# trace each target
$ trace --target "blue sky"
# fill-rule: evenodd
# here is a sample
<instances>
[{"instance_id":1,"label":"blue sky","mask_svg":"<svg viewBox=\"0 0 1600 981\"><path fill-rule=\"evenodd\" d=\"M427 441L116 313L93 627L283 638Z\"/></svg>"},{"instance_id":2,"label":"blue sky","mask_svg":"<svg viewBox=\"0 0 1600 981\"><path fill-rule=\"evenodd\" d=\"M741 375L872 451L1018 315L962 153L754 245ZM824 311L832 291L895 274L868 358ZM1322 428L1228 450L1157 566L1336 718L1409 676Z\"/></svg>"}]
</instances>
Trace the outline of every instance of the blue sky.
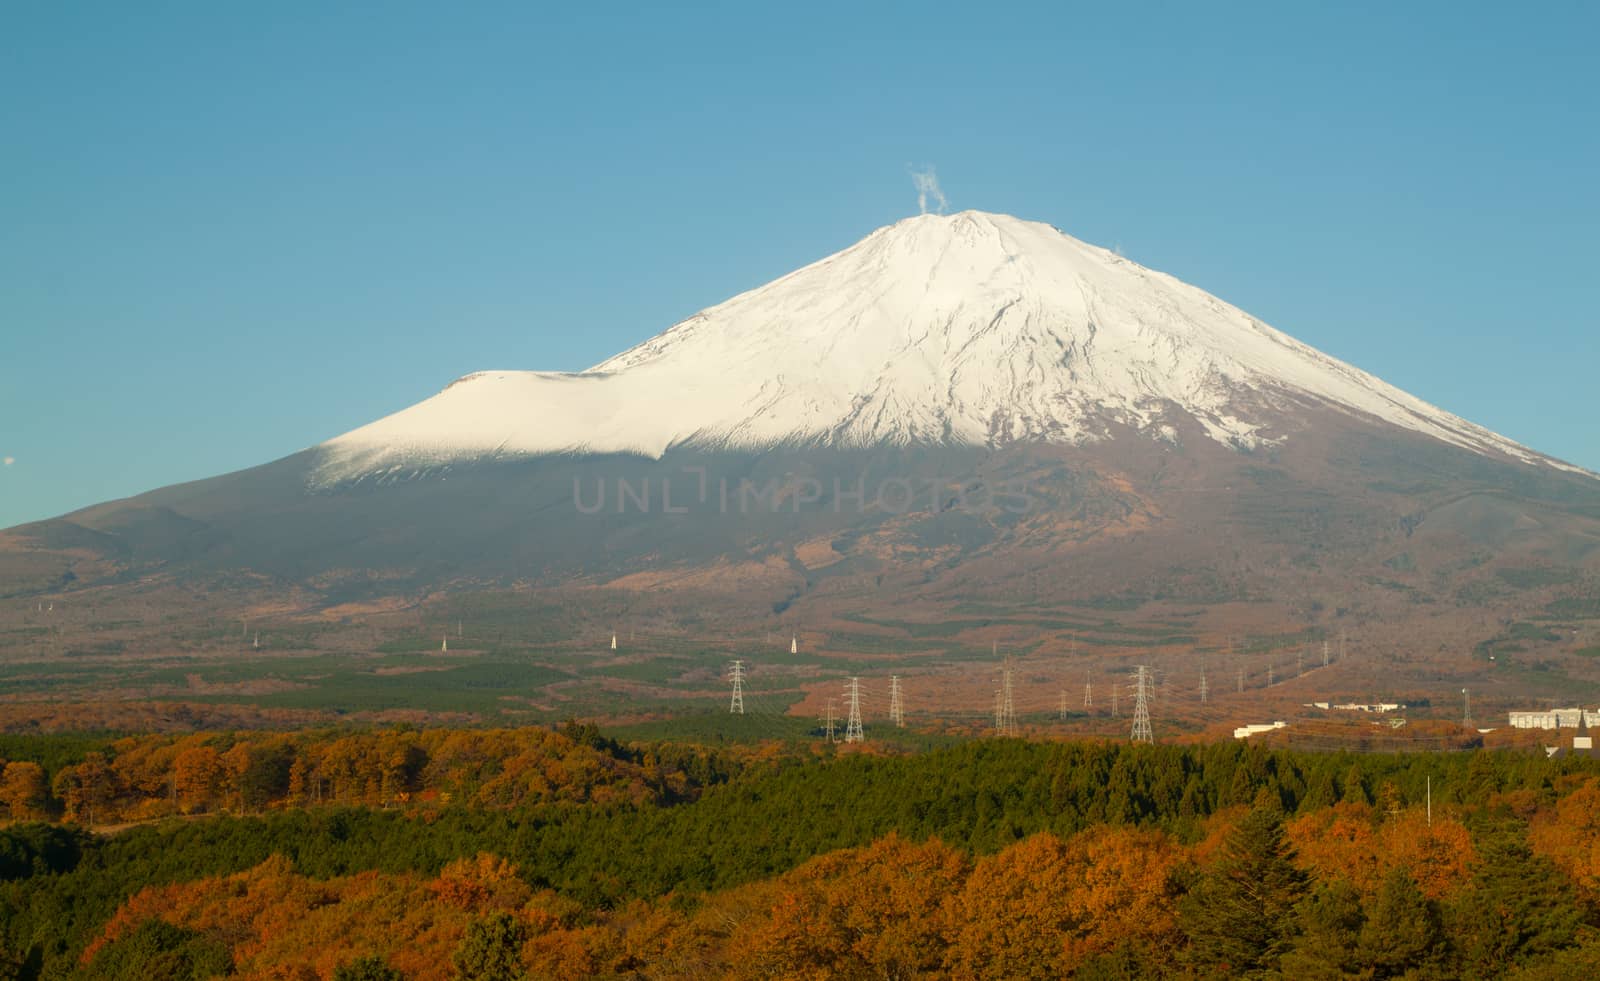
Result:
<instances>
[{"instance_id":1,"label":"blue sky","mask_svg":"<svg viewBox=\"0 0 1600 981\"><path fill-rule=\"evenodd\" d=\"M951 204L1043 220L1201 286L1313 345L1531 446L1600 470L1597 418L1600 100L1595 4L1553 2L1519 10L1508 4L1051 4L980 4L472 5L11 4L0 17L0 527L274 459L427 397L461 374L487 368L581 369L717 301L848 245L875 227L917 212L908 166L934 164Z\"/></svg>"}]
</instances>

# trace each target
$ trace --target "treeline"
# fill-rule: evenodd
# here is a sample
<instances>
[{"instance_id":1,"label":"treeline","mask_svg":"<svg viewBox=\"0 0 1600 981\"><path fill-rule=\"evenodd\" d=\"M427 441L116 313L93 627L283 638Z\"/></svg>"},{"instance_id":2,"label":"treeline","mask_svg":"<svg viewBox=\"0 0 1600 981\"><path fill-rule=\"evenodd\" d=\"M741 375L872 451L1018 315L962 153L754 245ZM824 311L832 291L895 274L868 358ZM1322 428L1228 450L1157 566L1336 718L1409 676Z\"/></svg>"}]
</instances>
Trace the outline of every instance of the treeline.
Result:
<instances>
[{"instance_id":1,"label":"treeline","mask_svg":"<svg viewBox=\"0 0 1600 981\"><path fill-rule=\"evenodd\" d=\"M1596 907L1548 858L1533 852L1515 826L1485 819L1474 833L1455 820L1410 822L1406 832L1445 846L1470 839L1466 854L1426 845L1387 859L1382 876L1362 883L1303 857L1293 842L1310 834L1306 817L1286 821L1273 804L1213 816L1202 839L1189 845L1160 829L1105 825L1065 838L1043 831L990 855L975 856L935 839L917 842L892 834L863 847L831 852L777 876L683 902L677 896L588 910L554 892L534 890L513 865L488 853L453 862L432 877L409 872L312 879L277 857L237 874L142 890L119 909L79 958L80 971L107 979L140 977L129 967L161 955L190 968L189 978L224 965L244 979L404 978L419 981L597 977L692 978L955 977L985 979L1276 977L1307 978L1559 978L1587 975L1600 964L1600 943L1590 929ZM1363 805L1342 805L1342 819L1366 823L1380 840L1396 817Z\"/></svg>"},{"instance_id":2,"label":"treeline","mask_svg":"<svg viewBox=\"0 0 1600 981\"><path fill-rule=\"evenodd\" d=\"M33 759L0 759L0 815L15 820L65 820L94 826L218 812L243 813L327 804L390 807L416 803L511 807L550 801L661 803L682 800L728 775L732 757L678 747L628 750L586 726L570 725L561 731L539 728L488 730L387 730L338 733L149 735L106 741L87 750L82 739L42 739ZM24 749L24 742L12 736L0 748Z\"/></svg>"},{"instance_id":3,"label":"treeline","mask_svg":"<svg viewBox=\"0 0 1600 981\"><path fill-rule=\"evenodd\" d=\"M87 836L68 827L33 825L0 832L0 945L29 966L27 977L70 978L97 939L93 976L104 976L130 944L223 944L241 971L257 961L234 941L255 926L178 916L184 885L226 880L267 864L341 907L338 879L373 884L392 876L423 884L484 851L503 858L527 896L506 907L496 935L543 930L540 909L594 942L595 971L650 973L603 952L631 929L631 914L693 922L722 897L780 882L817 857L883 842L939 842L958 853L969 871L1031 839L1081 844L1110 829L1158 833L1160 855L1176 854L1162 889L1167 912L1176 917L1240 815L1251 810L1289 815L1286 831L1310 890L1287 905L1283 923L1300 924L1298 907L1322 885L1345 881L1367 911L1391 867L1403 864L1443 925L1489 855L1490 823L1509 823L1541 881L1578 896L1582 924L1598 922L1586 900L1596 883L1596 768L1590 761L1518 754L1312 755L1230 743L1185 747L985 740L907 756L844 755L817 760L809 748L748 750L736 757L662 744L619 746L589 729L564 734L404 733L245 739L252 752L283 744L305 749L353 738L377 766L377 798L367 796L374 777L344 783L348 801L383 803L382 761L415 744L429 760L488 760L483 754L445 750L519 744L542 747L540 762L516 770L531 787L533 774L576 773L581 792L506 797L463 789L496 786L505 764L457 764L450 805L379 808L329 804L285 809L134 828L110 837ZM725 941L712 936L698 947L680 936L673 949L699 950L691 960L716 974ZM699 794L652 791L657 772L677 775ZM288 900L266 916L287 925L302 919ZM375 899L368 918L379 925L398 908ZM1551 950L1571 948L1582 933L1565 933ZM354 955L365 940L326 949ZM954 939L935 943L940 965ZM580 778L590 772L616 776L597 783ZM1424 822L1431 784L1434 825ZM916 891L891 881L872 888ZM327 978L331 959L311 967ZM165 754L185 740L164 740Z\"/></svg>"}]
</instances>

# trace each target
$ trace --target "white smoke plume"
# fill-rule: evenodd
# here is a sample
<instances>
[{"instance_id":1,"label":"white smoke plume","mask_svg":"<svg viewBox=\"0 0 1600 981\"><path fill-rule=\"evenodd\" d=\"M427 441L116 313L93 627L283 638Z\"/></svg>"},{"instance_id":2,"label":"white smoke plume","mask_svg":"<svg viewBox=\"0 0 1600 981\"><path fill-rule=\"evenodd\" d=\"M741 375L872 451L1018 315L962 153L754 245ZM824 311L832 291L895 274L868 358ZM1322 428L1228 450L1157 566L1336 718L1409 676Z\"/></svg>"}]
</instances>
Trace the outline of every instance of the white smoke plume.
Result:
<instances>
[{"instance_id":1,"label":"white smoke plume","mask_svg":"<svg viewBox=\"0 0 1600 981\"><path fill-rule=\"evenodd\" d=\"M927 214L929 210L928 204L930 196L935 202L935 213L943 214L947 206L947 200L939 184L933 165L927 165L921 169L911 169L910 174L918 193L918 204L921 214Z\"/></svg>"},{"instance_id":2,"label":"white smoke plume","mask_svg":"<svg viewBox=\"0 0 1600 981\"><path fill-rule=\"evenodd\" d=\"M5 456L2 463L6 466L12 466L15 462L15 458L10 456Z\"/></svg>"}]
</instances>

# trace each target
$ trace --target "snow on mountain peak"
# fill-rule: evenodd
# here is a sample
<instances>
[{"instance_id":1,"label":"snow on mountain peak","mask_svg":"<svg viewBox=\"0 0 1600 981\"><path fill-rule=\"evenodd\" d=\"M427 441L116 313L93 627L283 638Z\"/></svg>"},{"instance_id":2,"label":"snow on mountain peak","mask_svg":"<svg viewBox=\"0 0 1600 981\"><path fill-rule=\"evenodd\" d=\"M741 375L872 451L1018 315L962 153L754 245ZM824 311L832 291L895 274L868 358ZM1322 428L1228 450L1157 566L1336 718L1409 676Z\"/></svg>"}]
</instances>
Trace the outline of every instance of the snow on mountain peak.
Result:
<instances>
[{"instance_id":1,"label":"snow on mountain peak","mask_svg":"<svg viewBox=\"0 0 1600 981\"><path fill-rule=\"evenodd\" d=\"M375 472L487 457L567 453L634 452L657 458L672 447L763 448L792 442L849 446L920 443L991 445L1027 439L1080 443L1105 439L1117 425L1173 440L1172 413L1189 414L1217 441L1245 448L1288 438L1282 410L1309 401L1377 419L1463 447L1556 465L1553 461L1411 396L1281 333L1205 292L1042 224L999 214L966 211L951 215L924 214L881 228L842 251L706 310L583 372L491 371L466 376L424 402L324 443L319 480L333 482Z\"/></svg>"}]
</instances>

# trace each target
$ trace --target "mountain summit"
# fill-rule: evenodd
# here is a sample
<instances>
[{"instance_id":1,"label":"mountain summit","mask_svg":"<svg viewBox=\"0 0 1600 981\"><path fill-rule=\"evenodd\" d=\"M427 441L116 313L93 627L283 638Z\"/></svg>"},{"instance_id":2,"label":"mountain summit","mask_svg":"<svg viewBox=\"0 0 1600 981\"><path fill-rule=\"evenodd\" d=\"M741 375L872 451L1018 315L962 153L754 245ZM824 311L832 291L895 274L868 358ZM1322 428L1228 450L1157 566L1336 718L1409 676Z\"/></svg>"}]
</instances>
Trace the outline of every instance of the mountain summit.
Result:
<instances>
[{"instance_id":1,"label":"mountain summit","mask_svg":"<svg viewBox=\"0 0 1600 981\"><path fill-rule=\"evenodd\" d=\"M1295 340L1195 287L1039 223L968 210L951 216L921 215L879 229L841 252L696 314L658 335L583 372L487 371L463 377L431 399L323 444L316 480L327 484L370 474L505 456L625 452L658 458L672 448L749 450L784 445L853 447L936 444L994 447L1022 440L1084 445L1129 429L1171 443L1195 424L1212 440L1244 450L1277 444L1307 425L1306 408L1330 408L1429 436L1462 448L1557 467L1565 466L1427 403Z\"/></svg>"}]
</instances>

